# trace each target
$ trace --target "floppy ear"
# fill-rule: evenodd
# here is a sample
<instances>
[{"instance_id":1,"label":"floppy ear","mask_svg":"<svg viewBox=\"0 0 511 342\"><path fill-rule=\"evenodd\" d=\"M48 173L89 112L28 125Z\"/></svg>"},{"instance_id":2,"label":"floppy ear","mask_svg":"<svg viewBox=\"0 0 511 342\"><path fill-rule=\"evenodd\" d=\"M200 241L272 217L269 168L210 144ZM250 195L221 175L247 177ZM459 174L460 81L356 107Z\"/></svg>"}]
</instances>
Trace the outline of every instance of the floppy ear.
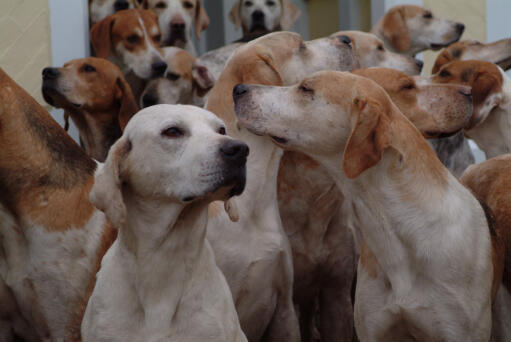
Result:
<instances>
[{"instance_id":1,"label":"floppy ear","mask_svg":"<svg viewBox=\"0 0 511 342\"><path fill-rule=\"evenodd\" d=\"M124 129L131 117L137 113L139 109L129 85L124 78L121 76L117 78L116 84L119 90L118 94L118 98L121 103L118 115L118 120L122 131L124 131Z\"/></svg>"},{"instance_id":2,"label":"floppy ear","mask_svg":"<svg viewBox=\"0 0 511 342\"><path fill-rule=\"evenodd\" d=\"M473 100L474 108L472 117L471 117L468 129L472 128L484 120L495 107L499 105L502 99L502 95L496 91L500 85L500 81L492 74L488 72L482 71L476 74L472 87Z\"/></svg>"},{"instance_id":3,"label":"floppy ear","mask_svg":"<svg viewBox=\"0 0 511 342\"><path fill-rule=\"evenodd\" d=\"M241 14L241 2L244 0L238 0L234 5L230 11L229 14L229 18L234 25L235 25L236 29L240 28L242 23Z\"/></svg>"},{"instance_id":4,"label":"floppy ear","mask_svg":"<svg viewBox=\"0 0 511 342\"><path fill-rule=\"evenodd\" d=\"M411 42L407 27L403 8L394 8L389 11L384 17L382 29L382 34L391 44L397 51L402 52L406 52L410 47Z\"/></svg>"},{"instance_id":5,"label":"floppy ear","mask_svg":"<svg viewBox=\"0 0 511 342\"><path fill-rule=\"evenodd\" d=\"M444 49L438 56L435 62L434 66L432 70L432 74L436 74L440 69L442 66L448 63L452 60L452 57L448 49Z\"/></svg>"},{"instance_id":6,"label":"floppy ear","mask_svg":"<svg viewBox=\"0 0 511 342\"><path fill-rule=\"evenodd\" d=\"M264 64L264 67L260 68L257 68L257 70L251 70L248 75L255 75L258 84L266 85L270 85L281 86L284 84L280 74L276 66L273 58L270 54L266 53L258 53L257 56ZM248 82L243 81L247 84Z\"/></svg>"},{"instance_id":7,"label":"floppy ear","mask_svg":"<svg viewBox=\"0 0 511 342\"><path fill-rule=\"evenodd\" d=\"M367 169L375 165L381 160L384 149L389 146L388 127L388 119L382 113L382 107L377 103L357 98L353 102L352 111L357 111L357 118L345 148L342 165L345 174L348 178L353 179L357 177Z\"/></svg>"},{"instance_id":8,"label":"floppy ear","mask_svg":"<svg viewBox=\"0 0 511 342\"><path fill-rule=\"evenodd\" d=\"M198 95L202 97L206 94L207 91L211 89L214 85L215 81L214 77L208 69L207 67L195 63L192 67L192 76L194 81L197 85L199 89Z\"/></svg>"},{"instance_id":9,"label":"floppy ear","mask_svg":"<svg viewBox=\"0 0 511 342\"><path fill-rule=\"evenodd\" d=\"M115 228L119 229L124 225L126 217L126 207L122 195L122 188L121 165L125 157L131 148L131 144L126 137L121 137L111 148L106 159L105 163L100 171L96 174L93 187L90 193L89 198L91 202L95 207L104 212L107 218Z\"/></svg>"},{"instance_id":10,"label":"floppy ear","mask_svg":"<svg viewBox=\"0 0 511 342\"><path fill-rule=\"evenodd\" d=\"M148 1L149 0L142 0L141 4L140 5L141 8L143 9L147 9L149 8Z\"/></svg>"},{"instance_id":11,"label":"floppy ear","mask_svg":"<svg viewBox=\"0 0 511 342\"><path fill-rule=\"evenodd\" d=\"M207 28L209 26L210 20L204 8L201 4L201 0L197 0L195 18L195 31L197 38L200 38L201 32Z\"/></svg>"},{"instance_id":12,"label":"floppy ear","mask_svg":"<svg viewBox=\"0 0 511 342\"><path fill-rule=\"evenodd\" d=\"M301 13L298 7L297 7L293 4L292 4L290 0L281 0L282 6L282 11L280 21L280 26L282 30L289 30L295 21L297 20Z\"/></svg>"},{"instance_id":13,"label":"floppy ear","mask_svg":"<svg viewBox=\"0 0 511 342\"><path fill-rule=\"evenodd\" d=\"M90 32L90 37L92 45L96 53L96 56L100 58L108 58L110 54L111 46L111 29L113 25L115 19L115 15L110 15L95 24L92 28Z\"/></svg>"}]
</instances>

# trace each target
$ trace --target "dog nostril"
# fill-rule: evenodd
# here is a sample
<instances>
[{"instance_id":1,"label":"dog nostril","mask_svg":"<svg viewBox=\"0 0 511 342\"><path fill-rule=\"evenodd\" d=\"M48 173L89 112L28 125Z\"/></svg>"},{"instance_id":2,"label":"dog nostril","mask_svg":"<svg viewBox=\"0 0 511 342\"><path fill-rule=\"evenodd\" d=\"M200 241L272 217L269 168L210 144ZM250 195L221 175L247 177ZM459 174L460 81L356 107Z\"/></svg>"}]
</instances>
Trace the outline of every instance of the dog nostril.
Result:
<instances>
[{"instance_id":1,"label":"dog nostril","mask_svg":"<svg viewBox=\"0 0 511 342\"><path fill-rule=\"evenodd\" d=\"M55 68L48 67L43 69L42 74L44 80L55 79L59 76L59 71Z\"/></svg>"},{"instance_id":2,"label":"dog nostril","mask_svg":"<svg viewBox=\"0 0 511 342\"><path fill-rule=\"evenodd\" d=\"M116 12L122 10L128 9L129 7L129 3L127 1L123 0L119 0L114 3L114 9Z\"/></svg>"},{"instance_id":3,"label":"dog nostril","mask_svg":"<svg viewBox=\"0 0 511 342\"><path fill-rule=\"evenodd\" d=\"M469 87L464 87L459 90L459 93L463 95L468 97L472 97L472 89Z\"/></svg>"},{"instance_id":4,"label":"dog nostril","mask_svg":"<svg viewBox=\"0 0 511 342\"><path fill-rule=\"evenodd\" d=\"M233 90L233 98L235 99L247 93L248 93L249 89L247 85L243 84L239 84L235 86Z\"/></svg>"},{"instance_id":5,"label":"dog nostril","mask_svg":"<svg viewBox=\"0 0 511 342\"><path fill-rule=\"evenodd\" d=\"M335 37L342 43L347 44L345 45L349 45L351 44L351 40L348 36L344 35L339 36Z\"/></svg>"},{"instance_id":6,"label":"dog nostril","mask_svg":"<svg viewBox=\"0 0 511 342\"><path fill-rule=\"evenodd\" d=\"M415 62L417 66L418 66L421 71L424 64L424 62L418 59L415 59Z\"/></svg>"},{"instance_id":7,"label":"dog nostril","mask_svg":"<svg viewBox=\"0 0 511 342\"><path fill-rule=\"evenodd\" d=\"M456 31L460 34L462 34L464 32L465 26L465 25L461 23L457 23L456 26Z\"/></svg>"},{"instance_id":8,"label":"dog nostril","mask_svg":"<svg viewBox=\"0 0 511 342\"><path fill-rule=\"evenodd\" d=\"M162 76L166 70L167 66L167 64L163 61L159 61L152 64L151 67L153 71L153 75L157 77L160 76Z\"/></svg>"},{"instance_id":9,"label":"dog nostril","mask_svg":"<svg viewBox=\"0 0 511 342\"><path fill-rule=\"evenodd\" d=\"M261 11L259 10L257 10L252 13L252 19L255 21L263 21L265 16L265 14Z\"/></svg>"},{"instance_id":10,"label":"dog nostril","mask_svg":"<svg viewBox=\"0 0 511 342\"><path fill-rule=\"evenodd\" d=\"M171 30L176 31L183 31L185 28L185 23L181 21L171 22Z\"/></svg>"},{"instance_id":11,"label":"dog nostril","mask_svg":"<svg viewBox=\"0 0 511 342\"><path fill-rule=\"evenodd\" d=\"M146 93L145 95L144 93L142 100L142 104L144 108L158 104L158 100L157 96L151 93Z\"/></svg>"},{"instance_id":12,"label":"dog nostril","mask_svg":"<svg viewBox=\"0 0 511 342\"><path fill-rule=\"evenodd\" d=\"M228 140L221 146L220 150L225 158L230 160L242 158L246 158L248 156L249 150L248 146L244 143L239 141L232 140Z\"/></svg>"}]
</instances>

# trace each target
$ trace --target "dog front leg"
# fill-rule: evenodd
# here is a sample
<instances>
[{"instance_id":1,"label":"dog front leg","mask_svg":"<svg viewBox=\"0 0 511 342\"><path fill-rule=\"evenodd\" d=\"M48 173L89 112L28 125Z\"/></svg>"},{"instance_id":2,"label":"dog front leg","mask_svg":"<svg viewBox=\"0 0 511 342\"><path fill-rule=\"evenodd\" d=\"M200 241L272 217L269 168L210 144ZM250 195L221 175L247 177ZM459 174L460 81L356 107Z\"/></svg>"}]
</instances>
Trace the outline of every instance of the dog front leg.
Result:
<instances>
[{"instance_id":1,"label":"dog front leg","mask_svg":"<svg viewBox=\"0 0 511 342\"><path fill-rule=\"evenodd\" d=\"M291 293L290 293L283 298L280 296L274 313L269 325L266 330L260 342L300 342L300 333L298 321L295 311Z\"/></svg>"}]
</instances>

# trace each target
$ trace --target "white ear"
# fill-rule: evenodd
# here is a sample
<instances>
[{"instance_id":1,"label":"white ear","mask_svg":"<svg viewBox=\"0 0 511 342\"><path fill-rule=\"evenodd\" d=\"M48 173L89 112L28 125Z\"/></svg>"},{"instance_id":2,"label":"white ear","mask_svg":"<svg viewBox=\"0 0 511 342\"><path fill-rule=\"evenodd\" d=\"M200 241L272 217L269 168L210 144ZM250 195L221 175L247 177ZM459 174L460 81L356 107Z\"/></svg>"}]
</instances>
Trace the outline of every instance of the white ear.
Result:
<instances>
[{"instance_id":1,"label":"white ear","mask_svg":"<svg viewBox=\"0 0 511 342\"><path fill-rule=\"evenodd\" d=\"M118 229L124 225L126 217L126 208L122 196L121 185L122 187L121 168L121 163L131 148L131 144L126 137L121 137L111 148L109 152L105 163L95 176L94 184L89 196L91 203L100 210L104 212L111 224Z\"/></svg>"},{"instance_id":2,"label":"white ear","mask_svg":"<svg viewBox=\"0 0 511 342\"><path fill-rule=\"evenodd\" d=\"M241 26L242 22L240 10L241 10L241 1L243 0L237 0L236 2L229 13L229 18L234 25L235 25L236 29L239 29Z\"/></svg>"},{"instance_id":3,"label":"white ear","mask_svg":"<svg viewBox=\"0 0 511 342\"><path fill-rule=\"evenodd\" d=\"M293 24L298 18L301 14L300 9L290 2L290 0L282 0L282 11L281 15L280 24L281 29L285 31L290 29Z\"/></svg>"}]
</instances>

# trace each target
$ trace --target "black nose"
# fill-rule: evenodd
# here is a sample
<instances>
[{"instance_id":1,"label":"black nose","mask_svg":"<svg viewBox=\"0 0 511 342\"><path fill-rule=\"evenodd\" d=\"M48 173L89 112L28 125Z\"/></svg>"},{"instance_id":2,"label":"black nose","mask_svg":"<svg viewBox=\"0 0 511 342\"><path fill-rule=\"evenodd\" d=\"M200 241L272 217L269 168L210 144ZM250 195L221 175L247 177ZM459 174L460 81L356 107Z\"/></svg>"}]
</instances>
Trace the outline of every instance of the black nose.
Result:
<instances>
[{"instance_id":1,"label":"black nose","mask_svg":"<svg viewBox=\"0 0 511 342\"><path fill-rule=\"evenodd\" d=\"M181 21L177 21L179 22L172 22L171 25L171 31L176 32L180 32L185 30L185 23Z\"/></svg>"},{"instance_id":2,"label":"black nose","mask_svg":"<svg viewBox=\"0 0 511 342\"><path fill-rule=\"evenodd\" d=\"M158 77L163 75L167 67L167 64L163 61L157 61L151 65L151 67L153 71L153 75L154 77Z\"/></svg>"},{"instance_id":3,"label":"black nose","mask_svg":"<svg viewBox=\"0 0 511 342\"><path fill-rule=\"evenodd\" d=\"M249 147L244 143L240 141L234 140L229 139L224 142L220 148L220 151L223 159L229 162L238 161L243 162L249 153Z\"/></svg>"},{"instance_id":4,"label":"black nose","mask_svg":"<svg viewBox=\"0 0 511 342\"><path fill-rule=\"evenodd\" d=\"M142 104L144 108L155 105L158 103L158 97L154 94L149 92L145 94L144 93L142 100Z\"/></svg>"},{"instance_id":5,"label":"black nose","mask_svg":"<svg viewBox=\"0 0 511 342\"><path fill-rule=\"evenodd\" d=\"M116 12L122 10L128 9L129 7L129 3L127 1L123 0L117 0L114 4L114 9Z\"/></svg>"},{"instance_id":6,"label":"black nose","mask_svg":"<svg viewBox=\"0 0 511 342\"><path fill-rule=\"evenodd\" d=\"M240 97L246 93L248 93L249 89L247 85L243 84L239 84L235 86L233 90L233 98L236 99Z\"/></svg>"},{"instance_id":7,"label":"black nose","mask_svg":"<svg viewBox=\"0 0 511 342\"><path fill-rule=\"evenodd\" d=\"M419 69L422 70L422 68L424 64L424 62L418 59L415 59L415 62Z\"/></svg>"},{"instance_id":8,"label":"black nose","mask_svg":"<svg viewBox=\"0 0 511 342\"><path fill-rule=\"evenodd\" d=\"M351 44L351 40L348 36L344 35L339 36L335 37L342 43L347 44L345 45L349 45Z\"/></svg>"},{"instance_id":9,"label":"black nose","mask_svg":"<svg viewBox=\"0 0 511 342\"><path fill-rule=\"evenodd\" d=\"M48 67L46 68L44 68L42 72L43 80L49 80L58 78L59 74L60 74L58 70L59 69Z\"/></svg>"},{"instance_id":10,"label":"black nose","mask_svg":"<svg viewBox=\"0 0 511 342\"><path fill-rule=\"evenodd\" d=\"M252 13L252 20L256 22L263 22L265 17L265 15L262 11L258 10L257 10Z\"/></svg>"},{"instance_id":11,"label":"black nose","mask_svg":"<svg viewBox=\"0 0 511 342\"><path fill-rule=\"evenodd\" d=\"M460 34L462 34L464 32L465 26L465 25L461 23L457 23L456 26L456 31Z\"/></svg>"}]
</instances>

